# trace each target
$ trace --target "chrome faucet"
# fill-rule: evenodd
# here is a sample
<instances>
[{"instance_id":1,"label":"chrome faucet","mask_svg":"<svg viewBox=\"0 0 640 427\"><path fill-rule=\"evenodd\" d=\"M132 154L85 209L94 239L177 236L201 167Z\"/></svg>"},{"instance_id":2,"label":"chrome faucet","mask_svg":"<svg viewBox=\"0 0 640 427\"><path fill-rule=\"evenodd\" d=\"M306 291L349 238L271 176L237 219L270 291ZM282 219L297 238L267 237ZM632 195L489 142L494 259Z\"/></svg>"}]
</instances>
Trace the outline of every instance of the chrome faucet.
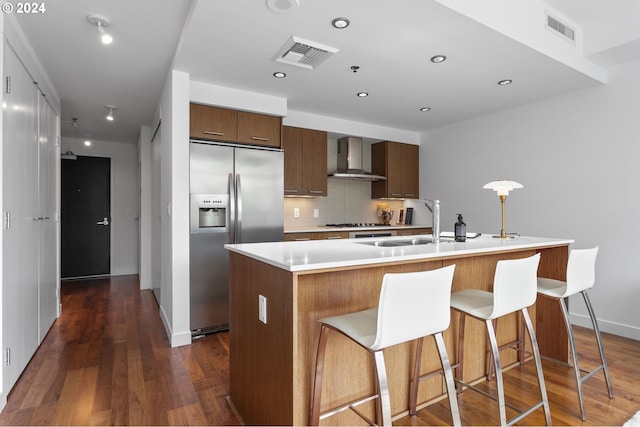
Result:
<instances>
[{"instance_id":1,"label":"chrome faucet","mask_svg":"<svg viewBox=\"0 0 640 427\"><path fill-rule=\"evenodd\" d=\"M433 243L440 243L440 204L439 200L432 200L425 198L426 201L425 205L432 214L432 227Z\"/></svg>"}]
</instances>

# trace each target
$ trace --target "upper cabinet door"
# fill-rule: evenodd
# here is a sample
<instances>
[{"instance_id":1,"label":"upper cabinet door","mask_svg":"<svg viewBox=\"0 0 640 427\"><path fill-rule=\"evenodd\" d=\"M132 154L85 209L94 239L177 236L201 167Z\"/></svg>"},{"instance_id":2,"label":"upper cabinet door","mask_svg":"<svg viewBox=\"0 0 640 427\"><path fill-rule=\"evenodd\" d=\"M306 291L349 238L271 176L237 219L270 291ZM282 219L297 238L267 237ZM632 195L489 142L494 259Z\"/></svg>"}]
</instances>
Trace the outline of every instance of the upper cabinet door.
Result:
<instances>
[{"instance_id":1,"label":"upper cabinet door","mask_svg":"<svg viewBox=\"0 0 640 427\"><path fill-rule=\"evenodd\" d=\"M401 144L402 148L402 189L403 197L413 199L419 198L419 146L410 144Z\"/></svg>"},{"instance_id":2,"label":"upper cabinet door","mask_svg":"<svg viewBox=\"0 0 640 427\"><path fill-rule=\"evenodd\" d=\"M238 112L238 142L255 145L260 145L274 147L281 147L281 117L265 115L261 114L244 112Z\"/></svg>"},{"instance_id":3,"label":"upper cabinet door","mask_svg":"<svg viewBox=\"0 0 640 427\"><path fill-rule=\"evenodd\" d=\"M302 163L303 185L303 190L304 194L314 196L327 196L327 132L308 129L302 129L303 153Z\"/></svg>"},{"instance_id":4,"label":"upper cabinet door","mask_svg":"<svg viewBox=\"0 0 640 427\"><path fill-rule=\"evenodd\" d=\"M372 182L371 190L372 198L419 198L419 146L388 141L384 141L372 145L372 172L378 174L388 177L386 181L376 181Z\"/></svg>"},{"instance_id":5,"label":"upper cabinet door","mask_svg":"<svg viewBox=\"0 0 640 427\"><path fill-rule=\"evenodd\" d=\"M285 174L284 195L327 196L327 133L323 131L283 126L283 144L285 163Z\"/></svg>"},{"instance_id":6,"label":"upper cabinet door","mask_svg":"<svg viewBox=\"0 0 640 427\"><path fill-rule=\"evenodd\" d=\"M190 106L190 134L191 138L226 141L237 141L238 137L238 111L191 103Z\"/></svg>"},{"instance_id":7,"label":"upper cabinet door","mask_svg":"<svg viewBox=\"0 0 640 427\"><path fill-rule=\"evenodd\" d=\"M303 156L302 129L297 127L283 126L282 147L284 151L284 195L303 195L303 164L302 160Z\"/></svg>"},{"instance_id":8,"label":"upper cabinet door","mask_svg":"<svg viewBox=\"0 0 640 427\"><path fill-rule=\"evenodd\" d=\"M387 167L385 175L387 178L387 197L394 198L402 198L404 195L402 187L403 176L402 153L402 144L391 142L386 142L386 153Z\"/></svg>"}]
</instances>

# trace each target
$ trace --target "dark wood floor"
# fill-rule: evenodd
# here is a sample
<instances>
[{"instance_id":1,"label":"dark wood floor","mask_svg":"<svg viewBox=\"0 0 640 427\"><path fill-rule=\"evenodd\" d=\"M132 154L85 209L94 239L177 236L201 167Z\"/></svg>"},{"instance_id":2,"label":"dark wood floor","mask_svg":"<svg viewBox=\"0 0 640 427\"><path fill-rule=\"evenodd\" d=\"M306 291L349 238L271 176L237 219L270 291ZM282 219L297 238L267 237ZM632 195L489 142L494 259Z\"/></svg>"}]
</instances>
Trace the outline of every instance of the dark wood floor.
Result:
<instances>
[{"instance_id":1,"label":"dark wood floor","mask_svg":"<svg viewBox=\"0 0 640 427\"><path fill-rule=\"evenodd\" d=\"M10 425L228 425L237 423L225 400L229 387L228 358L228 334L210 335L187 346L171 348L158 313L158 306L150 290L139 291L138 276L119 276L109 279L64 282L61 289L63 315L57 320L9 396L7 404L0 418L0 423Z\"/></svg>"},{"instance_id":2,"label":"dark wood floor","mask_svg":"<svg viewBox=\"0 0 640 427\"><path fill-rule=\"evenodd\" d=\"M0 417L1 425L238 425L226 401L229 390L228 355L228 333L213 334L196 341L190 346L171 348L158 315L158 308L151 290L140 291L137 276L121 276L108 279L66 282L62 286L63 314L56 322L8 397L8 402ZM605 334L605 346L613 379L615 398L609 401L601 373L585 382L586 406L589 418L585 424L580 421L571 371L545 361L544 369L554 425L621 425L640 408L640 342ZM473 392L467 390L459 396L463 425L492 425L498 422L496 404ZM534 365L528 362L524 367L510 370L505 378L510 401L527 403L537 400ZM424 408L414 417L405 417L395 421L395 425L443 425L451 422L447 407L445 402ZM590 343L590 330L577 328L579 352L586 365L595 363L597 355ZM526 425L544 425L543 411L539 410L524 420Z\"/></svg>"}]
</instances>

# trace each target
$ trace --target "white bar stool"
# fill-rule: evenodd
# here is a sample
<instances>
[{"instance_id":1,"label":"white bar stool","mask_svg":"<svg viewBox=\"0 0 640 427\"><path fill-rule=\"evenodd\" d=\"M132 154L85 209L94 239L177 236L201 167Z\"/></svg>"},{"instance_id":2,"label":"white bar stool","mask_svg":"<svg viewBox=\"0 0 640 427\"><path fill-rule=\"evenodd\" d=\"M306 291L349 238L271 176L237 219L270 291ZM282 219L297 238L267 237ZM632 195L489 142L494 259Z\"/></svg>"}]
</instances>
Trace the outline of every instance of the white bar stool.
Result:
<instances>
[{"instance_id":1,"label":"white bar stool","mask_svg":"<svg viewBox=\"0 0 640 427\"><path fill-rule=\"evenodd\" d=\"M497 262L493 285L493 292L474 289L465 290L453 293L451 297L451 307L460 313L458 353L458 366L456 370L456 383L479 392L488 397L498 401L501 425L512 425L530 414L542 406L544 410L547 425L551 425L551 420L540 355L534 329L527 308L536 302L536 277L540 253L527 258L510 260L502 260ZM498 345L493 324L493 320L517 311L521 312L529 334L536 365L541 400L527 409L523 410L506 402L505 398L501 364ZM495 366L495 373L497 389L497 397L463 382L463 362L464 325L466 314L485 322L490 342L492 359ZM520 414L509 421L506 416L506 405Z\"/></svg>"},{"instance_id":2,"label":"white bar stool","mask_svg":"<svg viewBox=\"0 0 640 427\"><path fill-rule=\"evenodd\" d=\"M377 399L377 422L383 425L391 425L391 404L383 353L383 349L398 344L433 335L439 352L447 385L449 401L454 425L461 425L453 376L443 339L442 332L450 325L450 296L455 265L434 270L408 273L384 274L378 308L320 319L322 324L317 353L316 366L311 396L310 425L319 425L320 421L345 410L350 409L371 425L375 423L356 408L360 404ZM331 330L343 334L372 354L374 358L377 379L376 394L358 399L333 409L320 413L325 352L328 335ZM413 401L419 380L415 378L411 393ZM416 364L419 373L420 353L416 353Z\"/></svg>"},{"instance_id":3,"label":"white bar stool","mask_svg":"<svg viewBox=\"0 0 640 427\"><path fill-rule=\"evenodd\" d=\"M572 250L569 255L566 274L567 282L545 278L538 278L538 293L557 300L560 305L569 338L577 387L581 416L583 421L587 420L584 404L582 382L586 380L601 370L603 370L610 400L614 397L598 324L592 305L588 296L587 291L593 287L595 280L595 262L599 247L588 249ZM600 355L601 364L591 371L581 370L579 367L573 332L569 317L566 298L579 293L582 294L592 323ZM565 362L555 361L564 364Z\"/></svg>"}]
</instances>

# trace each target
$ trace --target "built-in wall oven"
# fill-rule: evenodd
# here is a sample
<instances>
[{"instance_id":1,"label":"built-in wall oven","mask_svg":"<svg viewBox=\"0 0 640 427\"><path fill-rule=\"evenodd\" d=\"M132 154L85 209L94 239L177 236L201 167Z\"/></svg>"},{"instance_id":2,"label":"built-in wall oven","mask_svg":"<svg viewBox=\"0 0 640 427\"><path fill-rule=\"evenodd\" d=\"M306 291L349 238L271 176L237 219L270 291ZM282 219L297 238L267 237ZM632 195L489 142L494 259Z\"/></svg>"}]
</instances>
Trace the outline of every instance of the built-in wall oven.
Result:
<instances>
[{"instance_id":1,"label":"built-in wall oven","mask_svg":"<svg viewBox=\"0 0 640 427\"><path fill-rule=\"evenodd\" d=\"M349 232L349 238L362 238L381 237L385 237L396 236L397 232L394 230L362 230L358 231L353 231Z\"/></svg>"}]
</instances>

